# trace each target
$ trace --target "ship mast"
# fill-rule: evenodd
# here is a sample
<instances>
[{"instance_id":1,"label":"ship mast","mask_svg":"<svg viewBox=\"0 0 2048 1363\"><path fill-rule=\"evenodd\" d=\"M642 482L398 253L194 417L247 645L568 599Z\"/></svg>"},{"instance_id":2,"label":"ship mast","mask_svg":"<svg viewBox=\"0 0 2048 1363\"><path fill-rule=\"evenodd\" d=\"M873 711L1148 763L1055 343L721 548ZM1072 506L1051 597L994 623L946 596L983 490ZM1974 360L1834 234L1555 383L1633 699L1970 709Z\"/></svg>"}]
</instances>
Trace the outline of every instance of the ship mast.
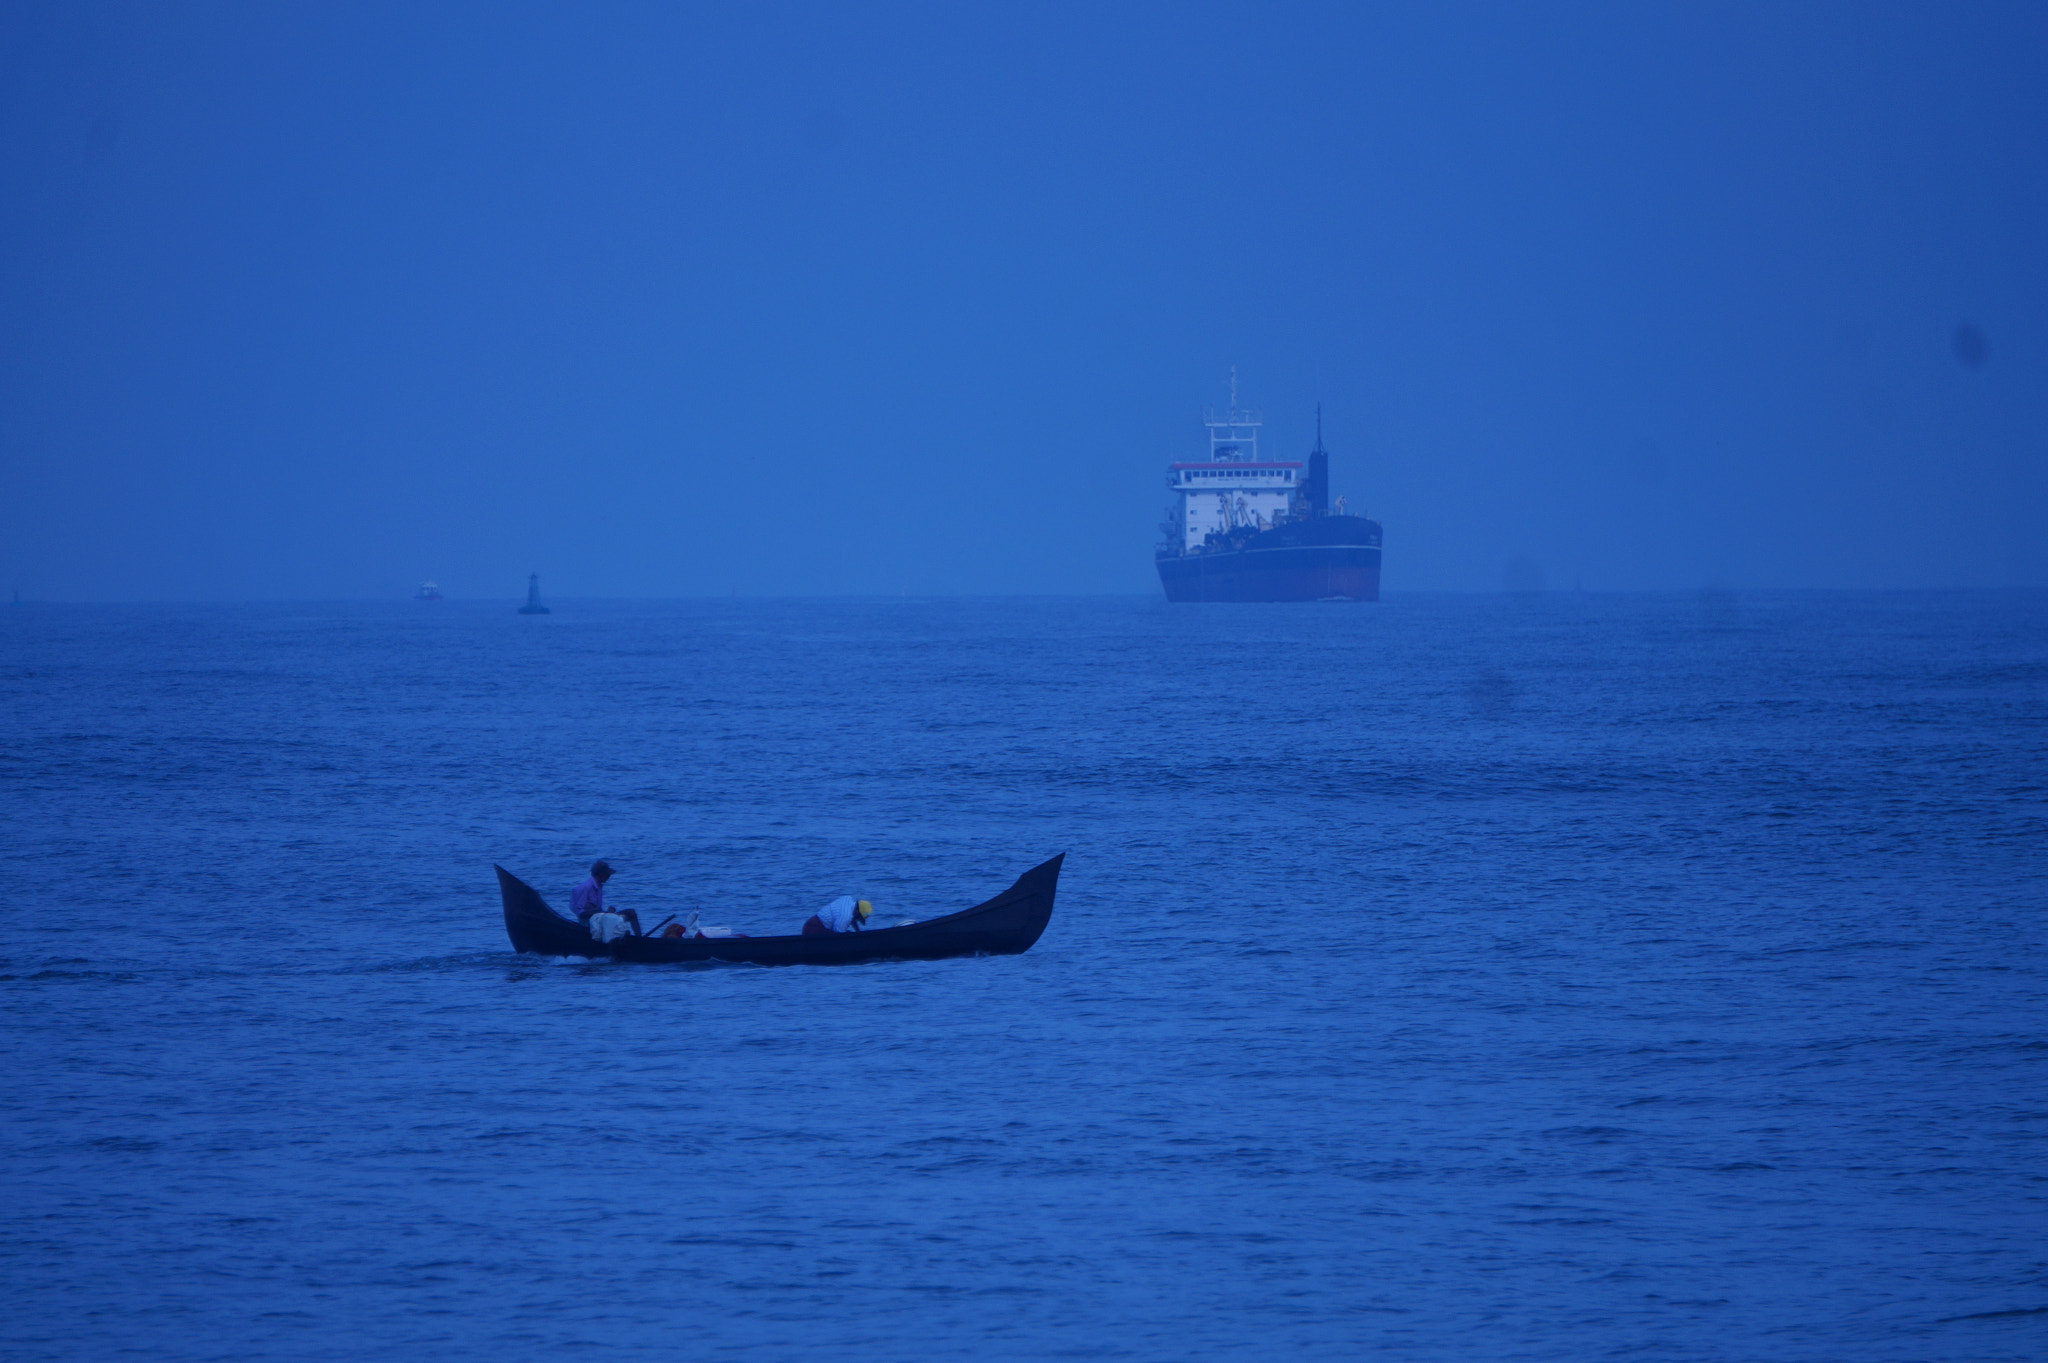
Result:
<instances>
[{"instance_id":1,"label":"ship mast","mask_svg":"<svg viewBox=\"0 0 2048 1363\"><path fill-rule=\"evenodd\" d=\"M1257 412L1239 409L1237 374L1234 365L1231 370L1230 406L1220 420L1212 408L1204 412L1204 423L1209 431L1211 463L1258 462L1257 442L1262 420Z\"/></svg>"}]
</instances>

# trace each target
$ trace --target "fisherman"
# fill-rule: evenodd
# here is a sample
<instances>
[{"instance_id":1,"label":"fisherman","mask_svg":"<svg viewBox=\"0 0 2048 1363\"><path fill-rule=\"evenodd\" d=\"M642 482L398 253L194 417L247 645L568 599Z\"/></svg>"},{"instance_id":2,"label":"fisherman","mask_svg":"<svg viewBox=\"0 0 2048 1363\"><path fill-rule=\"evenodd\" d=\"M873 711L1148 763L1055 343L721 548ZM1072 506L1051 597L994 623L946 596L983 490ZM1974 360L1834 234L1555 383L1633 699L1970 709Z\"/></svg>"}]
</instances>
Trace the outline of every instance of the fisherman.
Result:
<instances>
[{"instance_id":1,"label":"fisherman","mask_svg":"<svg viewBox=\"0 0 2048 1363\"><path fill-rule=\"evenodd\" d=\"M802 926L802 935L827 935L861 930L874 910L870 901L864 899L856 900L850 896L841 896L810 917Z\"/></svg>"},{"instance_id":2,"label":"fisherman","mask_svg":"<svg viewBox=\"0 0 2048 1363\"><path fill-rule=\"evenodd\" d=\"M606 860L600 859L592 863L590 876L572 891L570 906L578 921L587 925L592 914L607 912L603 900L605 883L613 876L613 870ZM636 912L629 909L612 911L630 922L634 935L641 935L641 927Z\"/></svg>"}]
</instances>

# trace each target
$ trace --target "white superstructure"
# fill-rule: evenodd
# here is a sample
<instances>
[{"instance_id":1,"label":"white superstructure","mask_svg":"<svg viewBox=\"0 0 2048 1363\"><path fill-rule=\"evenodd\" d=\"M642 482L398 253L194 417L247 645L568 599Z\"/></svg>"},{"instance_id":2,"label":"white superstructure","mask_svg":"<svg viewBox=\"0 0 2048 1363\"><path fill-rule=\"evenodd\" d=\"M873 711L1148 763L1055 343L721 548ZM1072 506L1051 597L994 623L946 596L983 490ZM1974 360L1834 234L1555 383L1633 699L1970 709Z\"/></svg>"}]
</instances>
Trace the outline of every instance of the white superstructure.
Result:
<instances>
[{"instance_id":1,"label":"white superstructure","mask_svg":"<svg viewBox=\"0 0 2048 1363\"><path fill-rule=\"evenodd\" d=\"M1289 461L1261 462L1256 446L1261 422L1257 413L1237 408L1234 375L1231 407L1220 419L1213 410L1204 413L1204 423L1209 430L1210 456L1206 463L1171 463L1168 487L1178 495L1178 506L1169 508L1168 540L1178 539L1182 554L1201 551L1211 533L1226 533L1237 528L1268 529L1296 510L1296 500L1302 493L1302 463Z\"/></svg>"}]
</instances>

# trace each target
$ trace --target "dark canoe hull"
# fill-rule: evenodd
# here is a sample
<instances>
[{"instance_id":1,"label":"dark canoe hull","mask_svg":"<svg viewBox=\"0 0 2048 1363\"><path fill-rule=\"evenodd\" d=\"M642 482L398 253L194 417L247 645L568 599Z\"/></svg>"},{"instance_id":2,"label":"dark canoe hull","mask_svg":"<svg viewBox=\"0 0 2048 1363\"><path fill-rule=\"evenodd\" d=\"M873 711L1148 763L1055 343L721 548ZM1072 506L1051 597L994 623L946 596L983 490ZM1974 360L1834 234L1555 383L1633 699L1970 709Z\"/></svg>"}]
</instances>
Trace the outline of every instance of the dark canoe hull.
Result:
<instances>
[{"instance_id":1,"label":"dark canoe hull","mask_svg":"<svg viewBox=\"0 0 2048 1363\"><path fill-rule=\"evenodd\" d=\"M649 962L683 963L717 961L763 964L842 964L881 959L934 959L981 954L1017 954L1029 949L1043 932L1051 912L1064 853L1026 872L1007 890L978 906L907 926L841 934L702 939L627 937L605 944L592 940L585 926L554 911L529 885L497 866L507 933L517 952Z\"/></svg>"}]
</instances>

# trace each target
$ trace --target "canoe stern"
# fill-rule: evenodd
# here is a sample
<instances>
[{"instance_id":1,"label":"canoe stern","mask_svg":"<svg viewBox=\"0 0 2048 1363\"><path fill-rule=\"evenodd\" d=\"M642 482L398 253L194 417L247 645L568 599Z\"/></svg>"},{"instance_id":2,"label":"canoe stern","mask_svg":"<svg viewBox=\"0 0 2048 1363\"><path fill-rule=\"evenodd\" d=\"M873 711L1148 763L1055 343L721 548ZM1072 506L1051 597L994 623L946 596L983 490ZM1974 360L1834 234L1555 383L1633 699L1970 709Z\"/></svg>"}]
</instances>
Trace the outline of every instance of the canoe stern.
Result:
<instances>
[{"instance_id":1,"label":"canoe stern","mask_svg":"<svg viewBox=\"0 0 2048 1363\"><path fill-rule=\"evenodd\" d=\"M517 952L562 956L574 955L599 956L608 954L601 945L593 941L584 925L564 917L549 907L535 890L499 866L494 866L500 886L506 932Z\"/></svg>"}]
</instances>

